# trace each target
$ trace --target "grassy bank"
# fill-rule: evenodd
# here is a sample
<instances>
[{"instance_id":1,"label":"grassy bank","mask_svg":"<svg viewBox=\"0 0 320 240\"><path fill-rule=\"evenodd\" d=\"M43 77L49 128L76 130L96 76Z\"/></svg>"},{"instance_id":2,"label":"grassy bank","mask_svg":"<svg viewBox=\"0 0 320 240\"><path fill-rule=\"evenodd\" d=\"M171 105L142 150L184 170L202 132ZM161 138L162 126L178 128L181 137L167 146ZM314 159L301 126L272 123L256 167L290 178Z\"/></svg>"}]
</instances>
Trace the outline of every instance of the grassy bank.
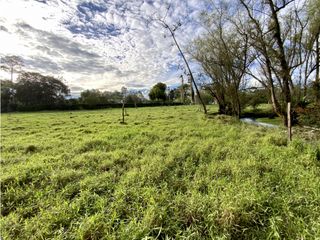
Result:
<instances>
[{"instance_id":1,"label":"grassy bank","mask_svg":"<svg viewBox=\"0 0 320 240\"><path fill-rule=\"evenodd\" d=\"M1 203L1 234L4 239L143 239L185 238L192 239L311 239L320 238L320 140L306 142L298 137L288 145L282 129L268 129L237 122L231 118L218 116L206 118L194 107L159 107L128 110L127 124L120 124L120 109L92 111L9 114L2 114Z\"/></svg>"}]
</instances>

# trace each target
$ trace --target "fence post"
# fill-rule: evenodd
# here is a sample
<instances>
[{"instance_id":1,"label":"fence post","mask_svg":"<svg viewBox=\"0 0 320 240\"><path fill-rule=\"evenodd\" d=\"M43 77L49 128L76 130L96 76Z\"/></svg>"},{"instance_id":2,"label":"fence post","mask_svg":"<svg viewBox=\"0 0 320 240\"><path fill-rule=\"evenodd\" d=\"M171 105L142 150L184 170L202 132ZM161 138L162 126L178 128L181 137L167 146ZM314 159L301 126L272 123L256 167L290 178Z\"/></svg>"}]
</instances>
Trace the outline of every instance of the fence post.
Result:
<instances>
[{"instance_id":1,"label":"fence post","mask_svg":"<svg viewBox=\"0 0 320 240\"><path fill-rule=\"evenodd\" d=\"M122 100L122 123L125 123L125 111L124 104L124 100Z\"/></svg>"},{"instance_id":2,"label":"fence post","mask_svg":"<svg viewBox=\"0 0 320 240\"><path fill-rule=\"evenodd\" d=\"M288 138L290 142L292 139L292 128L291 113L291 102L288 102L287 105L287 118L288 134Z\"/></svg>"}]
</instances>

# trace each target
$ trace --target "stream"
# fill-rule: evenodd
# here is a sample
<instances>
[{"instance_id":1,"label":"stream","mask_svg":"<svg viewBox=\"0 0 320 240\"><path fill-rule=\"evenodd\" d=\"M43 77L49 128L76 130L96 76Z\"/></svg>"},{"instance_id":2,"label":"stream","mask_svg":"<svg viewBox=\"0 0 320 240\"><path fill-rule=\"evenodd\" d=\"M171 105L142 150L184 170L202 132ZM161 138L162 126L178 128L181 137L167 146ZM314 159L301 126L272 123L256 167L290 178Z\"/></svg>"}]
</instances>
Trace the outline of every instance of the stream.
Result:
<instances>
[{"instance_id":1,"label":"stream","mask_svg":"<svg viewBox=\"0 0 320 240\"><path fill-rule=\"evenodd\" d=\"M257 119L251 118L241 118L240 121L250 124L264 127L273 128L277 128L278 126L273 124L265 123L257 121L255 120Z\"/></svg>"}]
</instances>

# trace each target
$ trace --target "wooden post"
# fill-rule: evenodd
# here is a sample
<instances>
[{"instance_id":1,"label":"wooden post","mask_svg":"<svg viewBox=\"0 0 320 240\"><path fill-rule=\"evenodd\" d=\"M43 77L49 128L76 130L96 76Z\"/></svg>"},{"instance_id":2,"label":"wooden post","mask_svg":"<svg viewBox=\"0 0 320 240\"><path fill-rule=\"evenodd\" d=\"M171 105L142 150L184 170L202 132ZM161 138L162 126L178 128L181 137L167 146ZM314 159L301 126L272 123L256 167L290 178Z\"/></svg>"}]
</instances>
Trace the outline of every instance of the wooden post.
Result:
<instances>
[{"instance_id":1,"label":"wooden post","mask_svg":"<svg viewBox=\"0 0 320 240\"><path fill-rule=\"evenodd\" d=\"M288 138L290 142L292 139L292 128L291 113L291 102L288 102L287 107L287 118L288 134Z\"/></svg>"},{"instance_id":2,"label":"wooden post","mask_svg":"<svg viewBox=\"0 0 320 240\"><path fill-rule=\"evenodd\" d=\"M125 121L125 114L124 103L124 99L122 102L122 123L126 122Z\"/></svg>"},{"instance_id":3,"label":"wooden post","mask_svg":"<svg viewBox=\"0 0 320 240\"><path fill-rule=\"evenodd\" d=\"M181 80L181 88L180 92L181 96L181 101L183 105L184 103L184 87L183 89L184 82L183 75L180 76Z\"/></svg>"}]
</instances>

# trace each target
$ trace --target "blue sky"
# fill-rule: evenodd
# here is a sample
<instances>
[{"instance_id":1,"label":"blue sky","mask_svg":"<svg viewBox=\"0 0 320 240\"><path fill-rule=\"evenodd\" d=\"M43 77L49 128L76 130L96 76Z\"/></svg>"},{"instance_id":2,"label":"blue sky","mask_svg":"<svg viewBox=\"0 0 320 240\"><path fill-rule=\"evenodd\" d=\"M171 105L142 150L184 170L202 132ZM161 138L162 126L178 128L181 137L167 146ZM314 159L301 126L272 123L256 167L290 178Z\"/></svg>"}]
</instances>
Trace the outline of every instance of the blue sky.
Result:
<instances>
[{"instance_id":1,"label":"blue sky","mask_svg":"<svg viewBox=\"0 0 320 240\"><path fill-rule=\"evenodd\" d=\"M171 86L178 84L181 70L178 70L178 65L183 63L170 37L163 37L168 33L156 23L149 19L165 16L167 5L171 3L171 8L167 15L166 20L171 24L181 21L184 25L175 33L184 50L191 40L198 36L202 30L197 21L199 15L205 7L204 1L190 0L98 0L91 1L71 0L0 0L0 56L11 55L20 55L24 60L26 70L35 71L56 76L63 76L74 95L85 89L117 90L123 86L136 89L145 89L160 81L164 82ZM0 78L9 78L8 73L0 72ZM193 64L194 72L198 69L197 65Z\"/></svg>"}]
</instances>

